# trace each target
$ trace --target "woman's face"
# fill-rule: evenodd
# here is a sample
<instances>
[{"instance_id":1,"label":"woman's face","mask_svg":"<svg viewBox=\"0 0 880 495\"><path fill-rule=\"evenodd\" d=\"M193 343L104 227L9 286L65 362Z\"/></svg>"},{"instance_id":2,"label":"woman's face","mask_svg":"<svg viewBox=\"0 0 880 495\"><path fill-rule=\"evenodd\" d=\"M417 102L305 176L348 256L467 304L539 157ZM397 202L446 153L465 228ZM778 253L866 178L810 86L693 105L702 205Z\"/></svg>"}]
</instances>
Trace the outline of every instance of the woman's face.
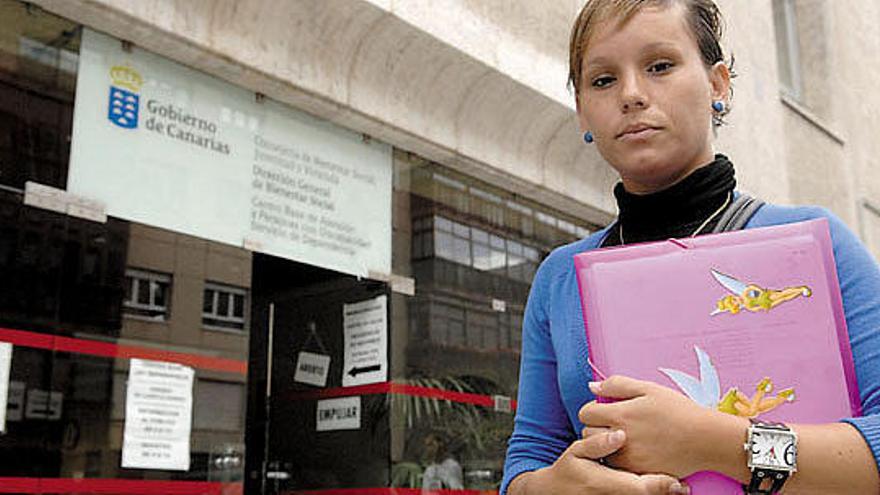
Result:
<instances>
[{"instance_id":1,"label":"woman's face","mask_svg":"<svg viewBox=\"0 0 880 495\"><path fill-rule=\"evenodd\" d=\"M615 19L601 24L589 40L583 66L582 85L579 91L578 113L582 130L592 132L600 153L620 174L625 187L629 192L643 194L665 189L682 179L695 169L712 161L711 129L712 103L717 100L727 101L729 74L726 65L720 62L708 70L703 62L696 42L686 22L683 8L676 5L665 8L646 7L621 26Z\"/></svg>"},{"instance_id":2,"label":"woman's face","mask_svg":"<svg viewBox=\"0 0 880 495\"><path fill-rule=\"evenodd\" d=\"M424 453L424 457L431 461L437 460L437 458L440 454L442 449L443 444L441 439L434 435L429 435L423 440Z\"/></svg>"}]
</instances>

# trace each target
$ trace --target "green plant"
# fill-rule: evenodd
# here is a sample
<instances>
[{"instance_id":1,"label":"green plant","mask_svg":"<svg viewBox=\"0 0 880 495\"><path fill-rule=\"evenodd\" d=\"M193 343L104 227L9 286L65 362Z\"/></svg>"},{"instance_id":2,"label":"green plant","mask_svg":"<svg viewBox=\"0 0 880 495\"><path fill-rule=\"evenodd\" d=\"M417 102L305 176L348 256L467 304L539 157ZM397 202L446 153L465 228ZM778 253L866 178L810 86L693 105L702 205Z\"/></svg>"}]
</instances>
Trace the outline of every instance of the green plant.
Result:
<instances>
[{"instance_id":1,"label":"green plant","mask_svg":"<svg viewBox=\"0 0 880 495\"><path fill-rule=\"evenodd\" d=\"M408 488L420 488L422 484L422 479L423 469L418 463L408 462L400 462L393 465L391 471L391 487Z\"/></svg>"},{"instance_id":2,"label":"green plant","mask_svg":"<svg viewBox=\"0 0 880 495\"><path fill-rule=\"evenodd\" d=\"M433 423L448 412L453 412L462 417L468 417L478 413L475 406L429 397L405 394L391 394L392 414L399 418L404 418L407 428L412 429L414 425L420 424L424 418ZM475 393L465 381L455 377L432 378L426 377L408 378L404 383L412 386L456 391L466 393Z\"/></svg>"},{"instance_id":3,"label":"green plant","mask_svg":"<svg viewBox=\"0 0 880 495\"><path fill-rule=\"evenodd\" d=\"M407 460L420 459L423 454L422 438L430 431L442 434L453 457L464 463L474 462L499 473L508 438L512 428L513 416L506 413L498 413L487 407L410 394L389 394L390 408L394 423L406 427L408 451ZM472 381L458 377L443 377L439 378L418 377L405 380L406 385L490 396L494 390L472 385ZM490 489L497 483L484 481L480 483L479 489Z\"/></svg>"}]
</instances>

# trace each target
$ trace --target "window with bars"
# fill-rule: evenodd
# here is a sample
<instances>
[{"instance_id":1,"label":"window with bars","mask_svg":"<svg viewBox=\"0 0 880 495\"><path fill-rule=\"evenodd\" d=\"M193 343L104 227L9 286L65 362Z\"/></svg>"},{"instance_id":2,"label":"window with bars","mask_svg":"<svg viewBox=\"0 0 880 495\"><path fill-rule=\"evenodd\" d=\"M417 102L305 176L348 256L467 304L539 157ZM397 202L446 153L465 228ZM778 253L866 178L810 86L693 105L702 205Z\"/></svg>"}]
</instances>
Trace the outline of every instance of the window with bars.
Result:
<instances>
[{"instance_id":1,"label":"window with bars","mask_svg":"<svg viewBox=\"0 0 880 495\"><path fill-rule=\"evenodd\" d=\"M221 284L206 282L204 290L202 320L205 327L212 329L233 330L242 331L246 329L245 311L247 295L247 289Z\"/></svg>"},{"instance_id":2,"label":"window with bars","mask_svg":"<svg viewBox=\"0 0 880 495\"><path fill-rule=\"evenodd\" d=\"M125 288L124 311L126 315L146 318L159 321L165 321L169 318L170 295L172 278L170 274L161 273L138 269L127 269L125 279Z\"/></svg>"}]
</instances>

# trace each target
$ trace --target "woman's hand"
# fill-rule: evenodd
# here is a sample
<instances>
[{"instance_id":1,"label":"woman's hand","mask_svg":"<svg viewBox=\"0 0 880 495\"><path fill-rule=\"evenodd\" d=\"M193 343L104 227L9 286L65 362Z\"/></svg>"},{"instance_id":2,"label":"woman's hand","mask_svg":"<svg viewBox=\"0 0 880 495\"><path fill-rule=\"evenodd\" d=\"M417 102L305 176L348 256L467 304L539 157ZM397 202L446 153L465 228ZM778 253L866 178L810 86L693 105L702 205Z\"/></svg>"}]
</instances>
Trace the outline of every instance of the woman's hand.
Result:
<instances>
[{"instance_id":1,"label":"woman's hand","mask_svg":"<svg viewBox=\"0 0 880 495\"><path fill-rule=\"evenodd\" d=\"M598 462L616 452L626 441L626 435L621 431L596 433L587 438L574 442L557 460L552 466L522 475L515 479L507 492L511 495L538 495L551 494L566 495L570 494L585 495L679 495L689 494L689 490L674 478L664 475L638 475L610 468Z\"/></svg>"},{"instance_id":2,"label":"woman's hand","mask_svg":"<svg viewBox=\"0 0 880 495\"><path fill-rule=\"evenodd\" d=\"M610 430L623 430L626 434L626 445L617 453L608 457L609 465L635 473L664 473L681 478L707 469L706 456L703 448L711 436L714 424L719 420L724 421L723 413L703 408L685 396L669 388L653 383L616 375L602 382L590 383L591 390L596 396L617 400L610 403L591 402L580 408L579 418L587 426L582 433L588 439L597 434L606 434Z\"/></svg>"}]
</instances>

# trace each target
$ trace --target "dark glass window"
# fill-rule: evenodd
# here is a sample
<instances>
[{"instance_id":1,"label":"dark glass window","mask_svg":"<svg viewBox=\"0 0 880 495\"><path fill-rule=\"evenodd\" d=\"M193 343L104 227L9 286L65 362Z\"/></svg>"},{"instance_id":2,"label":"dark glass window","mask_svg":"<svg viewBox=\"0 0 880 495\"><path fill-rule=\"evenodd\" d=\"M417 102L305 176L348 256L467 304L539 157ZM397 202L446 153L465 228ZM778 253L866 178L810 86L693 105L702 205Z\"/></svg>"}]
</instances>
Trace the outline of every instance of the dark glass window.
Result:
<instances>
[{"instance_id":1,"label":"dark glass window","mask_svg":"<svg viewBox=\"0 0 880 495\"><path fill-rule=\"evenodd\" d=\"M221 329L244 330L246 326L245 315L245 300L247 296L247 290L243 288L208 282L205 287L204 294L202 321L206 328Z\"/></svg>"},{"instance_id":2,"label":"dark glass window","mask_svg":"<svg viewBox=\"0 0 880 495\"><path fill-rule=\"evenodd\" d=\"M408 225L394 230L396 245L412 245L408 260L395 250L395 273L411 273L415 280L416 296L394 295L391 314L394 322L405 322L408 328L395 327L395 335L407 334L405 353L394 374L407 384L463 392L497 400L498 408L405 395L392 397L391 482L393 486L426 489L446 487L482 490L496 490L500 481L507 437L512 429L513 415L504 407L516 393L522 318L529 287L539 263L554 247L587 236L596 226L527 200L513 194L404 153L395 154L400 191L409 193L407 200L395 206L395 225Z\"/></svg>"},{"instance_id":3,"label":"dark glass window","mask_svg":"<svg viewBox=\"0 0 880 495\"><path fill-rule=\"evenodd\" d=\"M160 320L164 320L169 317L168 294L171 289L171 275L167 274L135 269L127 269L125 280L125 288L126 296L124 302L125 313L129 315L138 316Z\"/></svg>"},{"instance_id":4,"label":"dark glass window","mask_svg":"<svg viewBox=\"0 0 880 495\"><path fill-rule=\"evenodd\" d=\"M98 479L123 479L148 483L166 480L241 483L244 478L244 392L247 382L248 339L242 332L221 334L204 330L199 323L203 313L204 280L226 281L246 293L249 289L250 253L242 250L111 217L103 224L25 205L24 190L29 182L66 190L77 75L82 27L23 1L0 0L0 165L0 342L13 342L6 427L0 438L0 477L21 478L38 486L42 480L77 479L84 484L76 492L90 493L89 482ZM121 467L131 357L188 361L194 368L192 431L189 438L190 462L189 470L129 469ZM241 322L250 311L244 294L233 302L227 316Z\"/></svg>"}]
</instances>

